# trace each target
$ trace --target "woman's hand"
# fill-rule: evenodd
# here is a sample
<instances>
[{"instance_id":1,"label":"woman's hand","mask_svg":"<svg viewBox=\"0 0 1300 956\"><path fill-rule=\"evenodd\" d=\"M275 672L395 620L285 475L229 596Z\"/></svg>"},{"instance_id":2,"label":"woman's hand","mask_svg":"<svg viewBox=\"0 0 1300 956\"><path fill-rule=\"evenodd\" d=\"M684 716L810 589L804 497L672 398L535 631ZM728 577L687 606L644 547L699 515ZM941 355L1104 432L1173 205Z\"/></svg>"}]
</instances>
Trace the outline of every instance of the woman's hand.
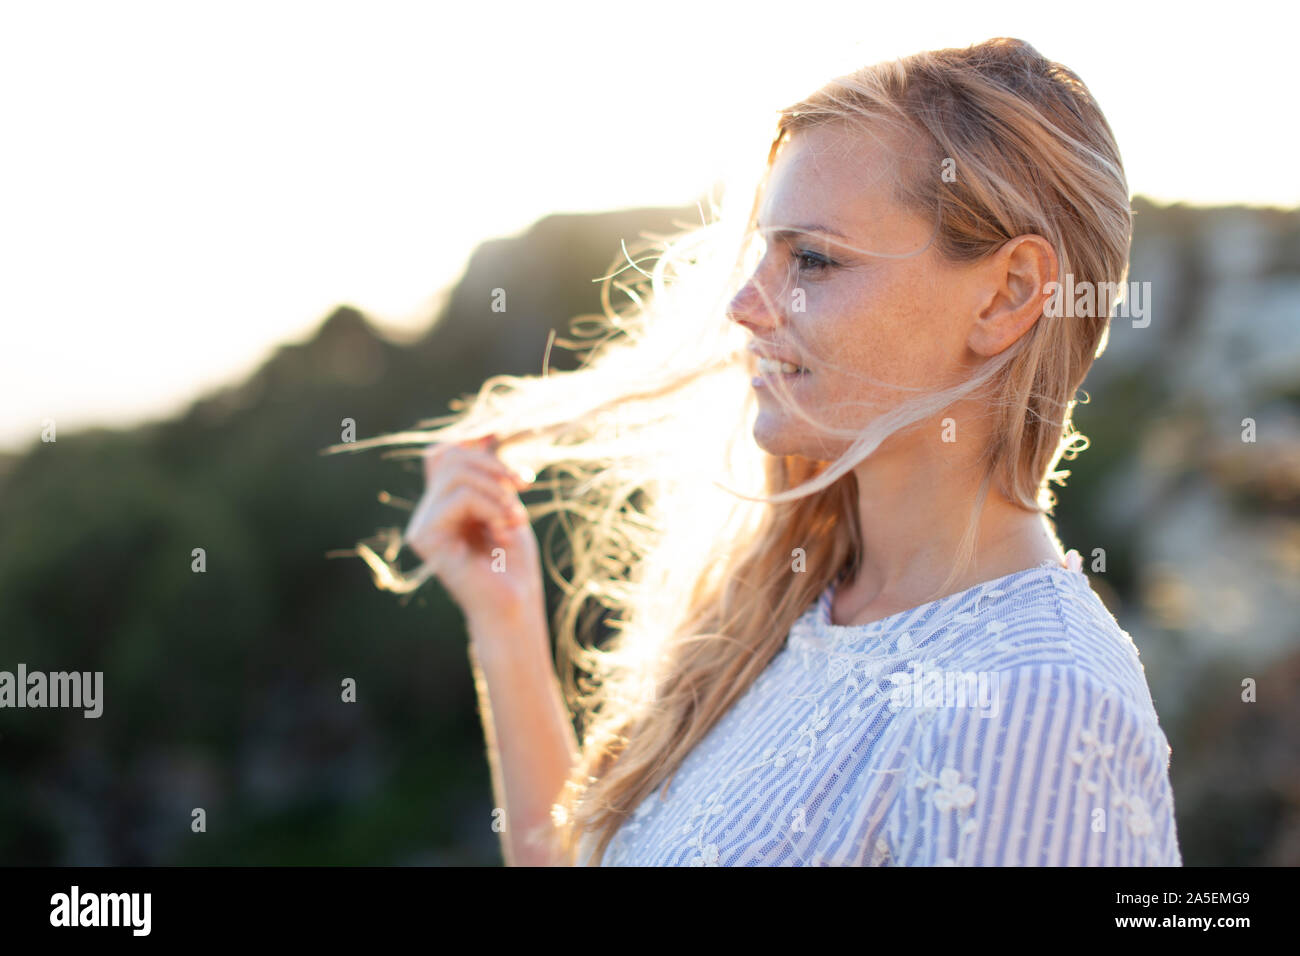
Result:
<instances>
[{"instance_id":1,"label":"woman's hand","mask_svg":"<svg viewBox=\"0 0 1300 956\"><path fill-rule=\"evenodd\" d=\"M508 469L496 455L494 438L487 438L433 446L424 456L425 489L402 538L431 568L471 623L504 620L544 599L537 541L517 492L529 483Z\"/></svg>"},{"instance_id":2,"label":"woman's hand","mask_svg":"<svg viewBox=\"0 0 1300 956\"><path fill-rule=\"evenodd\" d=\"M500 836L507 865L553 865L557 858L548 843L531 839L533 834L547 834L553 826L551 811L580 755L573 724L553 667L537 541L516 491L529 484L509 471L497 456L492 438L437 446L424 455L426 487L404 534L404 541L430 565L467 617L476 689L488 748L495 804L506 811Z\"/></svg>"}]
</instances>

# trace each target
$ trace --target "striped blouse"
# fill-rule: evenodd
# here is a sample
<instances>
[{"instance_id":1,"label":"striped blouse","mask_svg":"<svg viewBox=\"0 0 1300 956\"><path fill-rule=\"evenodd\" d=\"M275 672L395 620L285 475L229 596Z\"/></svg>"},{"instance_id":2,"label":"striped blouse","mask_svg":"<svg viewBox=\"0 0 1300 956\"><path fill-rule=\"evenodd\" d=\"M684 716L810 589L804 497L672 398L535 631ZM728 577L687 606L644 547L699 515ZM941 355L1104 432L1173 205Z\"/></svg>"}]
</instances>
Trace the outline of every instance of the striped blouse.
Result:
<instances>
[{"instance_id":1,"label":"striped blouse","mask_svg":"<svg viewBox=\"0 0 1300 956\"><path fill-rule=\"evenodd\" d=\"M831 624L834 580L797 622L769 667L685 759L664 796L663 787L650 794L618 831L602 863L613 866L1060 865L1181 866L1168 768L1170 749L1157 717L1136 647L1096 595L1072 554L1071 568L1047 562L862 626Z\"/></svg>"}]
</instances>

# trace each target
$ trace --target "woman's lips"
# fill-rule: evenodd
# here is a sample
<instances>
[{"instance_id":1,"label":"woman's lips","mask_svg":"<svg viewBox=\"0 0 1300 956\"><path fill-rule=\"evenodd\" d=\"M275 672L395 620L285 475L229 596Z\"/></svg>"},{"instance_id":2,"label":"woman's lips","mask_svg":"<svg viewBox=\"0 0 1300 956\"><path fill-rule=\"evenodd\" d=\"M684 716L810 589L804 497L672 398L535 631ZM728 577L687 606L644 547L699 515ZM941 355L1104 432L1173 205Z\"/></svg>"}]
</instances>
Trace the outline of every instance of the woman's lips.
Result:
<instances>
[{"instance_id":1,"label":"woman's lips","mask_svg":"<svg viewBox=\"0 0 1300 956\"><path fill-rule=\"evenodd\" d=\"M799 367L793 364L765 358L759 358L756 363L757 374L751 381L752 386L759 388L764 387L771 381L779 378L786 382L792 384L806 377L809 373L806 368Z\"/></svg>"},{"instance_id":2,"label":"woman's lips","mask_svg":"<svg viewBox=\"0 0 1300 956\"><path fill-rule=\"evenodd\" d=\"M792 362L764 357L760 357L757 361L756 366L761 373L774 373L792 374L806 370Z\"/></svg>"}]
</instances>

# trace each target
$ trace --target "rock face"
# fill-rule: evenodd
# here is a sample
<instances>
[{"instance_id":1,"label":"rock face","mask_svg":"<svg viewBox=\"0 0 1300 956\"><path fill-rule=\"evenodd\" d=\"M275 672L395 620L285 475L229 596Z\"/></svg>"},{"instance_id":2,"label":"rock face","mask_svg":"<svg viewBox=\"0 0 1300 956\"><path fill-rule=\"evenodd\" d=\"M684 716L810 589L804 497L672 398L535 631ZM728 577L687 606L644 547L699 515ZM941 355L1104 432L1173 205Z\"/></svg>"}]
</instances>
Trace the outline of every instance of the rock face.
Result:
<instances>
[{"instance_id":1,"label":"rock face","mask_svg":"<svg viewBox=\"0 0 1300 956\"><path fill-rule=\"evenodd\" d=\"M373 456L319 457L350 418L360 438L408 428L498 373L538 373L550 331L565 335L571 317L600 311L596 279L618 262L621 242L698 220L690 208L547 218L522 235L480 246L425 335L407 345L387 340L355 308L339 307L308 342L284 346L248 380L206 396L178 418L119 432L91 431L0 460L0 664L104 671L106 708L98 721L51 721L32 711L0 728L0 858L12 863L105 864L494 862L500 854L489 826L490 788L458 614L433 587L408 608L375 591L358 563L323 556L406 517L375 501L378 489L409 497L419 491L419 474ZM1145 318L1113 320L1108 346L1086 380L1075 423L1093 442L1074 462L1055 514L1064 546L1079 550L1094 586L1138 644L1173 754L1173 778L1184 858L1188 864L1300 864L1300 212L1263 209L1160 207L1138 200L1130 280L1143 284ZM190 812L199 806L221 820L222 841L189 840ZM339 680L357 677L360 703L340 711ZM207 549L207 574L189 570L194 547ZM554 349L551 367L572 368L570 352Z\"/></svg>"}]
</instances>

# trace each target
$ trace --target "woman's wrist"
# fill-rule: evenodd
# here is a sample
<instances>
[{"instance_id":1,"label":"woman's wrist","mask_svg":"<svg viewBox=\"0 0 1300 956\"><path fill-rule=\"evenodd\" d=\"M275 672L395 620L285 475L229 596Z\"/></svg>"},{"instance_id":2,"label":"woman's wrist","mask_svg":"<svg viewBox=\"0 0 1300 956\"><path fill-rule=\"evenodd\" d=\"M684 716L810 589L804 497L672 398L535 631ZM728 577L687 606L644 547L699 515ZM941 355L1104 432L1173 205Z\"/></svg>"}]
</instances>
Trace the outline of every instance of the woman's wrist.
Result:
<instances>
[{"instance_id":1,"label":"woman's wrist","mask_svg":"<svg viewBox=\"0 0 1300 956\"><path fill-rule=\"evenodd\" d=\"M550 640L544 602L539 595L535 600L509 602L467 621L471 653L476 663L488 673L504 668L517 669L543 666L548 670L553 669Z\"/></svg>"}]
</instances>

